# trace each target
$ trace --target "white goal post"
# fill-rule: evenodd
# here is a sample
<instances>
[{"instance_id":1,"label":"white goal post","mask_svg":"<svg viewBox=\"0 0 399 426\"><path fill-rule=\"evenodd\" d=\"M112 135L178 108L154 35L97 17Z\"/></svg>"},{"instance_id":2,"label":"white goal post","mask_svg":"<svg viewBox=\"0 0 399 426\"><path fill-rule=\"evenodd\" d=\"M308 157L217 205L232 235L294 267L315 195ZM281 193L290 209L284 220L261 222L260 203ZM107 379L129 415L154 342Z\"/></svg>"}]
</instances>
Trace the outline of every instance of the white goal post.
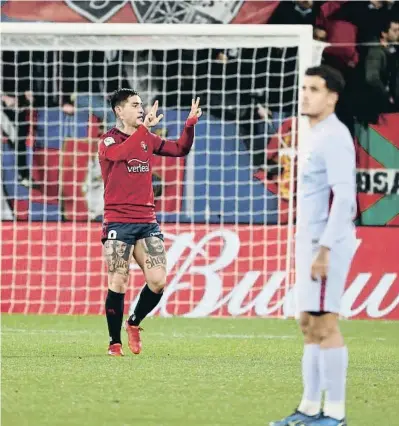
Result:
<instances>
[{"instance_id":1,"label":"white goal post","mask_svg":"<svg viewBox=\"0 0 399 426\"><path fill-rule=\"evenodd\" d=\"M293 235L295 220L295 161L305 146L306 123L301 117L298 96L305 70L320 61L324 44L312 42L312 26L290 25L146 24L53 23L0 23L2 52L27 52L28 77L15 74L14 97L24 96L15 81L27 78L33 88L35 84L33 70L37 64L45 69L43 80L52 80L51 97L59 99L63 97L63 52L87 52L87 61L77 63L70 59L66 65L75 70L71 75L75 89L87 79L89 85L98 80L90 64L96 53L101 52L104 68L115 65L129 82L144 84L143 97L149 101L159 95L161 106L168 110L165 125L168 134L174 136L181 130L185 114L184 96L201 96L205 113L198 128L198 141L184 163L176 164L180 189L170 196L181 200L179 211L167 210L164 192L159 199L160 219L169 240L170 284L158 312L163 315L290 315L292 300L288 296L293 283ZM92 221L96 214L79 217L66 215L64 209L68 200L60 202L69 177L62 176L68 166L73 178L90 165L79 162L83 155L79 152L65 153L65 143L61 142L58 179L59 187L54 206L59 202L59 220L50 220L45 207L37 213L38 205L49 201L45 180L53 172L48 159L55 151L49 143L50 125L70 126L72 135L80 134L78 112L85 108L91 112L98 108L103 109L105 121L109 108L106 101L95 107L91 103L94 96L85 92L89 105L75 101L73 114L53 111L61 106L31 102L28 108L47 118L32 127L34 132L42 128L44 171L41 175L42 195L31 188L23 196L27 206L25 216L14 213L13 222L2 222L2 261L5 268L2 272L2 285L5 290L2 311L31 313L101 313L106 277L99 247L99 224ZM281 103L273 108L263 105L270 116L265 118L266 126L274 125L279 147L277 157L284 155L291 163L284 201L287 211L284 221L276 210L281 208L282 194L268 193L268 177L253 182L252 150L240 141L244 132L250 146L254 138L263 137L253 130L259 123L253 115L259 104L259 95L281 99ZM17 168L17 144L2 145L2 182L11 208L16 208L20 182L13 168ZM132 264L133 289L130 295L133 300L142 284L137 266ZM266 287L279 280L275 272L282 272L285 278L268 297ZM292 119L289 136L281 134L281 126L287 118ZM277 186L281 183L283 166L276 160L277 178L273 178ZM2 94L6 94L10 77L2 73ZM122 81L120 76L103 77L99 83L102 87L112 80ZM54 55L47 62L36 59L35 52ZM293 97L288 103L293 113L287 113L287 102L282 94L288 91ZM37 134L31 135L34 147L28 151L29 158L36 155L35 146ZM86 178L86 196L90 199L90 169ZM255 69L256 55L262 51L262 66ZM230 95L235 96L236 106L223 104ZM80 280L90 280L91 290L84 290ZM296 82L285 88L285 73ZM213 63L220 72L217 81L213 81ZM72 191L72 201L77 209L79 195ZM196 61L203 65L204 73L198 76ZM41 95L47 99L49 87L44 84ZM261 200L259 185L264 185L265 200ZM253 59L244 57L244 49L252 51ZM147 67L147 75L137 73L140 66ZM7 66L17 66L2 59L2 70ZM243 198L248 197L248 212L242 205ZM259 206L272 206L269 211L259 211ZM264 245L258 235L264 227ZM295 59L287 53L289 49L295 49ZM236 75L228 74L229 67L236 69ZM176 84L172 90L167 88L172 79ZM220 146L216 158L212 146ZM176 52L171 60L167 55L168 51ZM65 159L69 154L73 157L66 166ZM51 309L47 309L45 300L51 300ZM214 57L215 48L224 55ZM248 115L239 116L245 106ZM251 130L242 131L242 122ZM206 51L205 56L196 56L199 51ZM231 91L231 79L237 88ZM243 172L249 175L247 186ZM169 168L163 161L158 167ZM295 67L285 70L295 60ZM49 250L48 244L56 246L55 250ZM213 162L221 160L219 169ZM287 136L293 143L286 145ZM2 117L6 107L2 102ZM203 174L196 173L202 166ZM186 258L192 258L185 267Z\"/></svg>"}]
</instances>

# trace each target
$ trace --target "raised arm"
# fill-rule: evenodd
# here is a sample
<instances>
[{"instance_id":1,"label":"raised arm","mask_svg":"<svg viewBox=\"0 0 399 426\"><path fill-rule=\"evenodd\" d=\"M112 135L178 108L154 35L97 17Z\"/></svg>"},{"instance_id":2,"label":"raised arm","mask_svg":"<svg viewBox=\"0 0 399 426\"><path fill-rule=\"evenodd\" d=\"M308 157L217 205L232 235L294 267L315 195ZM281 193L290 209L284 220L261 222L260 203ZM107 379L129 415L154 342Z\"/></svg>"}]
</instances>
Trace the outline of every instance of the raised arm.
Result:
<instances>
[{"instance_id":1,"label":"raised arm","mask_svg":"<svg viewBox=\"0 0 399 426\"><path fill-rule=\"evenodd\" d=\"M198 121L198 117L192 117L187 120L182 133L178 140L168 140L162 139L158 136L154 135L154 154L161 156L179 157L186 156L190 151L194 141L194 126Z\"/></svg>"},{"instance_id":2,"label":"raised arm","mask_svg":"<svg viewBox=\"0 0 399 426\"><path fill-rule=\"evenodd\" d=\"M154 134L154 154L162 156L179 157L185 156L190 152L194 139L194 127L202 113L201 109L199 106L200 98L198 97L194 102L193 98L190 112L181 135L179 139L175 141L173 140L164 140Z\"/></svg>"}]
</instances>

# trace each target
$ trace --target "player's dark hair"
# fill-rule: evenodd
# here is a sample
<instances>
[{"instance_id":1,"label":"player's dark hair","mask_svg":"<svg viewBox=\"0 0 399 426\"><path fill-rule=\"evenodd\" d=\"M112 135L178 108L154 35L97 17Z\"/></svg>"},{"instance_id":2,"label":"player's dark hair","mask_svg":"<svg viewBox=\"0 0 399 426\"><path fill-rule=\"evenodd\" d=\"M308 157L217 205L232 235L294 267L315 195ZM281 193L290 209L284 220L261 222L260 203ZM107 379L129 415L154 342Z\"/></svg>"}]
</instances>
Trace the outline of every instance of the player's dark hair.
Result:
<instances>
[{"instance_id":1,"label":"player's dark hair","mask_svg":"<svg viewBox=\"0 0 399 426\"><path fill-rule=\"evenodd\" d=\"M134 96L140 96L138 92L132 89L126 88L121 88L117 90L111 95L110 100L111 107L115 115L115 110L116 106L120 105L127 101L129 97Z\"/></svg>"},{"instance_id":2,"label":"player's dark hair","mask_svg":"<svg viewBox=\"0 0 399 426\"><path fill-rule=\"evenodd\" d=\"M341 73L337 70L329 66L325 65L321 65L319 66L311 67L307 69L305 75L310 76L318 76L325 80L327 89L331 92L336 92L334 93L340 94L343 90L345 86L345 81Z\"/></svg>"}]
</instances>

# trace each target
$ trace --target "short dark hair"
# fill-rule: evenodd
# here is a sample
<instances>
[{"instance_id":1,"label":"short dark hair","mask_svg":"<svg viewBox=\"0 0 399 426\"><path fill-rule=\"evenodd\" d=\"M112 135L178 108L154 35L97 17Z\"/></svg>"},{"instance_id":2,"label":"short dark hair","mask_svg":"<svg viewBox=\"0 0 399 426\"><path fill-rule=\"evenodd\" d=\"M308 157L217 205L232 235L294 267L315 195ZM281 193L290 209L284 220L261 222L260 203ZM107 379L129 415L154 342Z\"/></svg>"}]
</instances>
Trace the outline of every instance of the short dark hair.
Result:
<instances>
[{"instance_id":1,"label":"short dark hair","mask_svg":"<svg viewBox=\"0 0 399 426\"><path fill-rule=\"evenodd\" d=\"M115 107L127 101L129 97L134 96L140 96L138 92L132 89L126 88L122 88L118 89L111 95L110 100L111 107L115 115Z\"/></svg>"},{"instance_id":2,"label":"short dark hair","mask_svg":"<svg viewBox=\"0 0 399 426\"><path fill-rule=\"evenodd\" d=\"M380 34L380 37L382 32L386 33L390 30L392 23L399 23L399 17L394 16L388 17L387 17L381 21L380 31L379 36Z\"/></svg>"},{"instance_id":3,"label":"short dark hair","mask_svg":"<svg viewBox=\"0 0 399 426\"><path fill-rule=\"evenodd\" d=\"M327 89L332 92L334 92L338 94L342 93L345 86L345 81L340 71L337 70L329 66L325 65L321 65L319 66L311 67L307 69L305 75L310 76L318 76L325 80Z\"/></svg>"}]
</instances>

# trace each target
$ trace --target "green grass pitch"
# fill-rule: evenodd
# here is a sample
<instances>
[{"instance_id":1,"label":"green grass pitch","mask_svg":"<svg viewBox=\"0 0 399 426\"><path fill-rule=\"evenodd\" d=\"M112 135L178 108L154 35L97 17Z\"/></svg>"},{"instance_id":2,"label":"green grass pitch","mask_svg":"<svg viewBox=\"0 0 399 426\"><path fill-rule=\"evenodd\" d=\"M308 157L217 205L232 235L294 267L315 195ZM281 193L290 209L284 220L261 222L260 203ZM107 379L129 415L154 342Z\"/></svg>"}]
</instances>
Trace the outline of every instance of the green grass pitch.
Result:
<instances>
[{"instance_id":1,"label":"green grass pitch","mask_svg":"<svg viewBox=\"0 0 399 426\"><path fill-rule=\"evenodd\" d=\"M143 322L143 353L134 357L125 345L126 357L113 358L106 356L107 342L106 322L104 317L2 315L2 426L31 426L216 426L220 425L261 426L288 413L295 408L301 396L300 364L302 349L302 341L295 322L290 320L254 319L217 319L149 318ZM348 385L348 426L399 425L399 322L342 321L342 327L350 352L350 361Z\"/></svg>"}]
</instances>

